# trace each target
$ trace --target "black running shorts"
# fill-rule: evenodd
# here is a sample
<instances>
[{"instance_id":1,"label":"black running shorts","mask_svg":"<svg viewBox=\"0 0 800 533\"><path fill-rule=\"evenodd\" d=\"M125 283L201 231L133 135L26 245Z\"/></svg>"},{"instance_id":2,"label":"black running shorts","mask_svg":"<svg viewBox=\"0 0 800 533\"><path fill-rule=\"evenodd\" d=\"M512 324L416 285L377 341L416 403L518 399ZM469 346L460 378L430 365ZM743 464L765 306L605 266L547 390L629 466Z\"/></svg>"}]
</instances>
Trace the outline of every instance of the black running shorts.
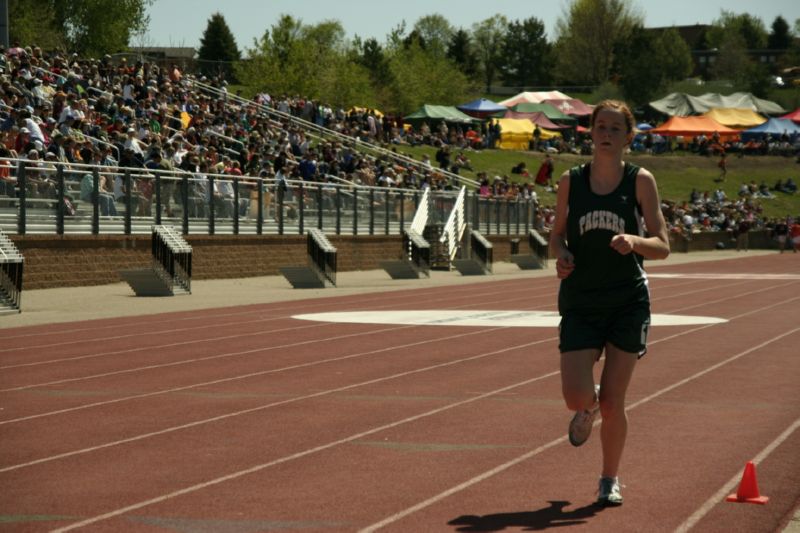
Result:
<instances>
[{"instance_id":1,"label":"black running shorts","mask_svg":"<svg viewBox=\"0 0 800 533\"><path fill-rule=\"evenodd\" d=\"M606 343L610 343L623 351L637 354L641 358L647 351L646 344L650 323L650 313L649 302L642 302L623 307L598 310L571 310L562 314L559 330L560 336L559 349L561 353L587 349L603 349Z\"/></svg>"}]
</instances>

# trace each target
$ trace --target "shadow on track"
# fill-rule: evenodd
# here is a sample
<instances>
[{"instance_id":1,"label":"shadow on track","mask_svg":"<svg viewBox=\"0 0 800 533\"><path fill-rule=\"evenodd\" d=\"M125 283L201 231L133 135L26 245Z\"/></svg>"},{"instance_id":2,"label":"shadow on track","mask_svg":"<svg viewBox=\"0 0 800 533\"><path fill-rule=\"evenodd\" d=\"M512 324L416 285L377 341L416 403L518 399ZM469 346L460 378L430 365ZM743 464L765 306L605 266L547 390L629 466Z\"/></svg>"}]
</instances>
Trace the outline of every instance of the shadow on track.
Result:
<instances>
[{"instance_id":1,"label":"shadow on track","mask_svg":"<svg viewBox=\"0 0 800 533\"><path fill-rule=\"evenodd\" d=\"M547 501L550 505L537 510L524 512L491 514L481 516L463 515L447 523L456 527L456 531L463 532L476 532L501 531L507 528L522 528L529 531L544 530L550 528L584 524L589 519L605 508L602 504L595 503L567 511L563 510L572 503L568 501Z\"/></svg>"}]
</instances>

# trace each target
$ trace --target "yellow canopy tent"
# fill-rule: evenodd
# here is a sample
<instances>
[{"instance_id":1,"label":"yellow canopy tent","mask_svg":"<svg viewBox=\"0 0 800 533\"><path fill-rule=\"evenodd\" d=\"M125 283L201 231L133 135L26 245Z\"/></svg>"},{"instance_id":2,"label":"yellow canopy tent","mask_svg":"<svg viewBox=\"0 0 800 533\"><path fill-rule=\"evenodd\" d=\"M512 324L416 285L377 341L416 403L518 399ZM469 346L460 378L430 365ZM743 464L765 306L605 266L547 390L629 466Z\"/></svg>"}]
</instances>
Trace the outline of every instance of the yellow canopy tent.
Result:
<instances>
[{"instance_id":1,"label":"yellow canopy tent","mask_svg":"<svg viewBox=\"0 0 800 533\"><path fill-rule=\"evenodd\" d=\"M746 129L765 123L766 119L752 109L740 108L713 108L702 115L708 117L725 126L736 129Z\"/></svg>"},{"instance_id":2,"label":"yellow canopy tent","mask_svg":"<svg viewBox=\"0 0 800 533\"><path fill-rule=\"evenodd\" d=\"M376 109L372 108L354 106L347 111L348 115L352 113L366 113L371 110L377 118L383 118L384 114L380 111Z\"/></svg>"},{"instance_id":3,"label":"yellow canopy tent","mask_svg":"<svg viewBox=\"0 0 800 533\"><path fill-rule=\"evenodd\" d=\"M499 124L501 129L500 138L497 147L504 150L529 150L529 143L533 140L535 125L529 119L503 119L496 119L492 122ZM541 135L541 139L545 140L562 135L557 132L540 128Z\"/></svg>"},{"instance_id":4,"label":"yellow canopy tent","mask_svg":"<svg viewBox=\"0 0 800 533\"><path fill-rule=\"evenodd\" d=\"M557 131L540 128L541 133L540 137L542 140L546 140L550 139L554 137L560 137L562 136L561 132Z\"/></svg>"}]
</instances>

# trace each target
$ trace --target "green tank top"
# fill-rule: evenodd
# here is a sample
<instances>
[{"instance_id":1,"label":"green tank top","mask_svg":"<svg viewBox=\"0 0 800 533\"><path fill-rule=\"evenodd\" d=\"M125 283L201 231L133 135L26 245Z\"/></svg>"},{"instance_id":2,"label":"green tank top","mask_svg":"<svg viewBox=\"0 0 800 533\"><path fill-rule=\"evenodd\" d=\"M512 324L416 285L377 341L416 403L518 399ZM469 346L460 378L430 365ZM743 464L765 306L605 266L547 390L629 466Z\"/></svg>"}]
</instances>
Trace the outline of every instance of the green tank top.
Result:
<instances>
[{"instance_id":1,"label":"green tank top","mask_svg":"<svg viewBox=\"0 0 800 533\"><path fill-rule=\"evenodd\" d=\"M571 275L561 281L559 296L559 309L562 313L568 310L601 310L649 301L649 290L643 264L643 257L635 253L623 255L609 247L613 235L624 233L644 236L643 223L636 195L636 179L640 167L625 162L622 180L615 190L603 196L592 192L590 185L590 163L571 168L570 173L567 225L567 248L574 255L575 268Z\"/></svg>"}]
</instances>

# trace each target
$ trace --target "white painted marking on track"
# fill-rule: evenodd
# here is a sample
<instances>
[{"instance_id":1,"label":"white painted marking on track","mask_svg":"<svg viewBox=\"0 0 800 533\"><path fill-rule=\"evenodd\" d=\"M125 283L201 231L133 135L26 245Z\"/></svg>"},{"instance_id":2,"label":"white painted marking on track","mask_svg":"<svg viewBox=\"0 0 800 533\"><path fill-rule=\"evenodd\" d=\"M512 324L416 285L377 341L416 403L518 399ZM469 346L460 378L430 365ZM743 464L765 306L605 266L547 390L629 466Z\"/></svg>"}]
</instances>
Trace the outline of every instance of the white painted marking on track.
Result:
<instances>
[{"instance_id":1,"label":"white painted marking on track","mask_svg":"<svg viewBox=\"0 0 800 533\"><path fill-rule=\"evenodd\" d=\"M293 315L294 319L324 322L370 324L389 324L447 326L508 327L532 327L553 328L558 327L560 320L559 312L549 311L481 310L400 310L398 311L367 311L333 312ZM726 323L727 319L717 317L663 314L653 314L651 318L652 326L673 326L696 325Z\"/></svg>"},{"instance_id":2,"label":"white painted marking on track","mask_svg":"<svg viewBox=\"0 0 800 533\"><path fill-rule=\"evenodd\" d=\"M747 273L647 273L648 278L681 279L701 279L724 280L756 280L761 281L784 280L800 280L800 275L796 274L769 274Z\"/></svg>"}]
</instances>

